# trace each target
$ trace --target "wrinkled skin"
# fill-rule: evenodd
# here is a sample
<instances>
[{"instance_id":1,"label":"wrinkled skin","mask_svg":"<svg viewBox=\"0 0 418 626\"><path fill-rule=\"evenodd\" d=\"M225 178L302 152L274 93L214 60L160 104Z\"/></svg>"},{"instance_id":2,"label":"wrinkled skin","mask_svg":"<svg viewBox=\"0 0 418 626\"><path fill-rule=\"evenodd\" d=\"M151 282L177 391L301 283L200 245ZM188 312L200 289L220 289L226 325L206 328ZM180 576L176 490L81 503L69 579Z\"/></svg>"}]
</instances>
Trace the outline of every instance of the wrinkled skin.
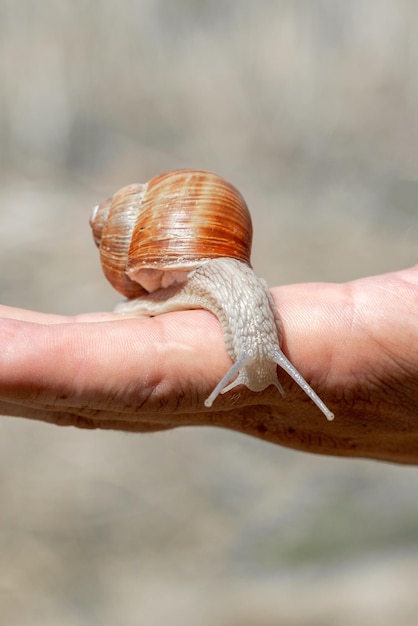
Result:
<instances>
[{"instance_id":1,"label":"wrinkled skin","mask_svg":"<svg viewBox=\"0 0 418 626\"><path fill-rule=\"evenodd\" d=\"M341 284L301 284L274 288L272 292L283 323L283 351L335 414L335 421L328 422L317 408L286 374L278 369L279 378L286 392L284 399L273 386L256 395L241 386L218 398L211 409L204 408L204 400L230 365L218 321L211 313L201 310L170 313L153 318L139 318L103 313L61 317L0 306L0 414L84 428L115 429L136 432L146 432L188 425L205 425L229 428L275 443L314 453L371 458L404 463L418 464L418 265L407 270Z\"/></svg>"}]
</instances>

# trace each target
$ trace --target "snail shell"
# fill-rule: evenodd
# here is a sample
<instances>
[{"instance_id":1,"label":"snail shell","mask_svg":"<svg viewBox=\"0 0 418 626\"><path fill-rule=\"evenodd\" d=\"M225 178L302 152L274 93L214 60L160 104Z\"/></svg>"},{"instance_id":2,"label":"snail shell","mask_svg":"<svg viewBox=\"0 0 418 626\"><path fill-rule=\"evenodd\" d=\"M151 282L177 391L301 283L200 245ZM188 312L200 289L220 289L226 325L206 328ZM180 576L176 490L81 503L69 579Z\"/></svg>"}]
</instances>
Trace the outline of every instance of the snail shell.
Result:
<instances>
[{"instance_id":1,"label":"snail shell","mask_svg":"<svg viewBox=\"0 0 418 626\"><path fill-rule=\"evenodd\" d=\"M117 308L122 312L135 312L140 315L155 315L181 309L206 308L217 316L222 326L226 348L234 363L206 400L205 406L210 407L220 393L225 393L242 384L256 392L273 385L284 395L277 377L277 365L283 368L299 385L330 421L334 416L280 349L281 334L279 317L265 281L254 274L250 262L252 235L251 219L246 203L237 189L214 173L197 170L179 170L156 176L147 183L128 185L95 208L90 222L95 242L99 248L103 270L110 283L129 299Z\"/></svg>"},{"instance_id":2,"label":"snail shell","mask_svg":"<svg viewBox=\"0 0 418 626\"><path fill-rule=\"evenodd\" d=\"M234 258L250 265L250 258L252 239L252 224L247 205L238 190L218 176L209 172L194 170L178 170L157 176L144 184L134 184L124 187L113 196L96 207L90 220L95 241L100 250L101 261L104 274L117 291L129 298L134 298L176 282L183 282L190 271L210 259L224 257Z\"/></svg>"}]
</instances>

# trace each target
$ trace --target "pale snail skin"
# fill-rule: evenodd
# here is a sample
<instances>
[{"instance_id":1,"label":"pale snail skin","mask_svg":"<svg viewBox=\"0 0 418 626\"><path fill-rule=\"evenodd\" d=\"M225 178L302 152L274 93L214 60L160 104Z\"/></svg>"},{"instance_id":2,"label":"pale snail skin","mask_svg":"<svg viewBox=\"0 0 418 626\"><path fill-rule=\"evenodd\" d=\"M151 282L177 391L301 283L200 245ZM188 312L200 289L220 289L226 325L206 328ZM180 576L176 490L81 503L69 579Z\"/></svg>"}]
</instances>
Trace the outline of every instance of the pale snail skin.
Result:
<instances>
[{"instance_id":1,"label":"pale snail skin","mask_svg":"<svg viewBox=\"0 0 418 626\"><path fill-rule=\"evenodd\" d=\"M225 345L233 364L205 401L205 407L211 407L216 398L239 385L244 385L256 393L273 384L284 396L283 389L277 377L277 364L286 371L299 385L330 421L335 417L280 349L281 335L279 316L266 282L255 275L250 264L252 225L247 205L237 189L217 175L202 170L177 170L157 176L144 184L129 185L118 191L115 195L94 208L90 221L95 241L100 250L103 270L110 283L128 299L119 304L116 310L122 313L153 316L173 311L204 308L216 315L222 327Z\"/></svg>"}]
</instances>

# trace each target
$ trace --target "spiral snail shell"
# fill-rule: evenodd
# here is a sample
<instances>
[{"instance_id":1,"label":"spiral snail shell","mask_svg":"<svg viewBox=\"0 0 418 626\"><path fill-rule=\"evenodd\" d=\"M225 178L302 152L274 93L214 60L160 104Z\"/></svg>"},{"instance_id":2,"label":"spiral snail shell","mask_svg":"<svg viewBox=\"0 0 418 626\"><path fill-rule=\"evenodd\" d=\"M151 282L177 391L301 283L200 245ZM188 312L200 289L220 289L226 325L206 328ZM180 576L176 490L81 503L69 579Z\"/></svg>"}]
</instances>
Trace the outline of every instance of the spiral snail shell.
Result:
<instances>
[{"instance_id":1,"label":"spiral snail shell","mask_svg":"<svg viewBox=\"0 0 418 626\"><path fill-rule=\"evenodd\" d=\"M117 309L122 312L135 312L141 315L156 315L174 310L206 308L217 316L222 326L226 348L233 361L232 366L205 401L205 406L210 407L218 395L242 384L254 391L261 391L272 384L284 395L277 377L277 365L283 368L302 388L330 421L335 417L286 357L280 349L281 334L279 317L265 281L254 274L250 262L252 227L250 213L242 196L236 188L216 174L199 170L178 170L159 175L144 184L133 184L122 188L111 197L95 207L90 222L95 242L99 249L104 274L114 288L127 298Z\"/></svg>"},{"instance_id":2,"label":"spiral snail shell","mask_svg":"<svg viewBox=\"0 0 418 626\"><path fill-rule=\"evenodd\" d=\"M91 218L94 239L100 250L103 271L113 287L128 298L134 298L169 284L171 277L176 276L180 279L207 259L231 256L249 265L252 239L252 226L250 214L243 198L234 187L214 174L208 172L192 170L180 170L157 176L144 184L133 184L122 188L112 197L96 207Z\"/></svg>"}]
</instances>

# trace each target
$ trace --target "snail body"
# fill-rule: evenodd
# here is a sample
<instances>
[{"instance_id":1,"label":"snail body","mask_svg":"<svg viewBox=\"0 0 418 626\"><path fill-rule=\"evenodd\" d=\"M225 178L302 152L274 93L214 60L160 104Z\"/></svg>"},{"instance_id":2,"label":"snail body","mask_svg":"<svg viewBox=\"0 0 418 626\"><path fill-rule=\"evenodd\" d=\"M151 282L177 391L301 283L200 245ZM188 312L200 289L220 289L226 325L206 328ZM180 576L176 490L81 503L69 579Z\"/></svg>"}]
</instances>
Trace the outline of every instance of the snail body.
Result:
<instances>
[{"instance_id":1,"label":"snail body","mask_svg":"<svg viewBox=\"0 0 418 626\"><path fill-rule=\"evenodd\" d=\"M243 384L256 393L273 384L284 396L282 387L277 377L277 365L283 368L302 388L330 421L333 415L280 349L281 336L280 320L266 282L254 274L250 263L252 224L247 205L238 190L215 174L198 170L178 170L157 176L144 184L128 185L95 208L90 221L95 242L99 248L103 270L108 281L128 299L117 306L119 312L153 316L177 310L205 308L216 315L222 327L226 349L234 363L205 401L205 407L211 407L217 396Z\"/></svg>"}]
</instances>

